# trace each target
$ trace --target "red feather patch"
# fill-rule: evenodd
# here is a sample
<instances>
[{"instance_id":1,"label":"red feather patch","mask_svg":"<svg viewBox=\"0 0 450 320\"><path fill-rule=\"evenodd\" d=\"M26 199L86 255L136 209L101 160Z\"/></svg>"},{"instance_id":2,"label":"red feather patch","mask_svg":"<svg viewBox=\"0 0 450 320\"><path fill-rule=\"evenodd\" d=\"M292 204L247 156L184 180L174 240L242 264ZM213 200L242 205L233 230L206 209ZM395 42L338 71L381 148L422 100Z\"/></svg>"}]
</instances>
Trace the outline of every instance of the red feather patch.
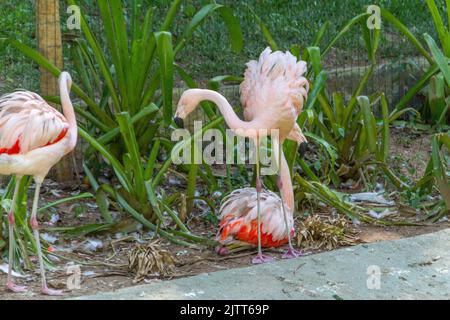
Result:
<instances>
[{"instance_id":1,"label":"red feather patch","mask_svg":"<svg viewBox=\"0 0 450 320\"><path fill-rule=\"evenodd\" d=\"M20 147L20 138L19 138L14 145L10 148L9 149L5 148L0 148L0 154L4 154L13 155L19 154L21 150ZM52 145L60 141L64 138L68 131L68 129L66 128L64 128L55 140L48 143L46 146Z\"/></svg>"},{"instance_id":2,"label":"red feather patch","mask_svg":"<svg viewBox=\"0 0 450 320\"><path fill-rule=\"evenodd\" d=\"M221 229L220 237L222 241L226 239L230 234L231 231L237 227L238 227L238 232L234 235L235 239L252 244L256 245L258 243L257 232L257 221L253 220L248 224L243 223L242 219L238 219L234 221L228 221L232 219L233 215L229 215L224 217L220 224ZM272 234L261 232L261 242L262 247L278 247L287 243L288 241L287 237L279 240L273 240ZM261 231L263 227L261 223Z\"/></svg>"},{"instance_id":3,"label":"red feather patch","mask_svg":"<svg viewBox=\"0 0 450 320\"><path fill-rule=\"evenodd\" d=\"M68 131L68 129L66 128L64 128L59 135L54 141L50 142L45 146L48 146L54 144L60 141L64 138Z\"/></svg>"},{"instance_id":4,"label":"red feather patch","mask_svg":"<svg viewBox=\"0 0 450 320\"><path fill-rule=\"evenodd\" d=\"M0 154L6 154L10 155L19 154L20 152L20 139L18 139L14 145L10 148L9 149L5 148L0 148Z\"/></svg>"}]
</instances>

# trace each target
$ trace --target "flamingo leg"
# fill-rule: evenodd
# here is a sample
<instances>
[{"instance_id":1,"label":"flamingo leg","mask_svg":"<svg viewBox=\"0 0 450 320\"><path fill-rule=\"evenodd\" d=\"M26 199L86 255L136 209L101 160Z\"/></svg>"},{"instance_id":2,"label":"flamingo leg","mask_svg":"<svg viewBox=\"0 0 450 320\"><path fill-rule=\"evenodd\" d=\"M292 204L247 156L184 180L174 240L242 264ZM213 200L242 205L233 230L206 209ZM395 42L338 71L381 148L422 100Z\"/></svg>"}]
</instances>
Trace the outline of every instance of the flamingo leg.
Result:
<instances>
[{"instance_id":1,"label":"flamingo leg","mask_svg":"<svg viewBox=\"0 0 450 320\"><path fill-rule=\"evenodd\" d=\"M286 210L283 189L283 184L281 176L281 172L282 150L282 143L278 139L278 172L277 185L279 189L284 220L286 231L287 229L288 247L288 251L281 257L284 259L289 259L298 257L302 256L302 253L294 248L292 244L291 237L291 229L288 222L288 218Z\"/></svg>"},{"instance_id":2,"label":"flamingo leg","mask_svg":"<svg viewBox=\"0 0 450 320\"><path fill-rule=\"evenodd\" d=\"M62 290L57 290L49 289L47 285L46 279L45 272L43 257L40 240L39 229L37 218L37 209L40 191L42 183L41 181L36 180L36 187L31 217L30 220L30 224L33 231L36 243L38 253L39 263L42 283L41 281L41 292L46 295L62 295Z\"/></svg>"},{"instance_id":3,"label":"flamingo leg","mask_svg":"<svg viewBox=\"0 0 450 320\"><path fill-rule=\"evenodd\" d=\"M17 176L16 181L15 188L10 210L8 214L9 230L9 257L8 261L9 265L8 265L7 288L10 290L17 293L25 292L28 289L24 286L19 286L13 283L12 274L14 254L14 232L15 220L14 213L16 205L18 195L19 191L20 183L22 177Z\"/></svg>"},{"instance_id":4,"label":"flamingo leg","mask_svg":"<svg viewBox=\"0 0 450 320\"><path fill-rule=\"evenodd\" d=\"M256 181L257 203L257 227L258 247L258 251L257 255L252 260L252 264L260 264L272 261L273 258L262 253L261 238L261 212L260 195L262 188L262 181L260 175L259 143L259 139L256 137Z\"/></svg>"}]
</instances>

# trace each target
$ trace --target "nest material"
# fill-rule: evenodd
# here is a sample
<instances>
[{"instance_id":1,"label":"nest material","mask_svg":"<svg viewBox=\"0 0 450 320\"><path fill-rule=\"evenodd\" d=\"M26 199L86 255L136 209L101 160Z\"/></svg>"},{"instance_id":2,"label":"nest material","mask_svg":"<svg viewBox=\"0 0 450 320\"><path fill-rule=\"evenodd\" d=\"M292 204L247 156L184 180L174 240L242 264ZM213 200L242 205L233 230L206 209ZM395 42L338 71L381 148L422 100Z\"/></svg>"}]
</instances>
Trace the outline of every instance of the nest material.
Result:
<instances>
[{"instance_id":1,"label":"nest material","mask_svg":"<svg viewBox=\"0 0 450 320\"><path fill-rule=\"evenodd\" d=\"M340 216L336 218L332 218L328 216L313 215L308 217L306 220L300 222L299 229L297 236L297 243L299 247L312 249L315 250L332 250L341 246L348 246L360 242L357 231L352 226L347 218Z\"/></svg>"},{"instance_id":2,"label":"nest material","mask_svg":"<svg viewBox=\"0 0 450 320\"><path fill-rule=\"evenodd\" d=\"M134 283L139 282L146 278L151 276L156 277L166 277L172 275L176 260L169 251L162 249L157 240L152 242L147 244L137 244L131 251L128 257L128 269L135 274Z\"/></svg>"}]
</instances>

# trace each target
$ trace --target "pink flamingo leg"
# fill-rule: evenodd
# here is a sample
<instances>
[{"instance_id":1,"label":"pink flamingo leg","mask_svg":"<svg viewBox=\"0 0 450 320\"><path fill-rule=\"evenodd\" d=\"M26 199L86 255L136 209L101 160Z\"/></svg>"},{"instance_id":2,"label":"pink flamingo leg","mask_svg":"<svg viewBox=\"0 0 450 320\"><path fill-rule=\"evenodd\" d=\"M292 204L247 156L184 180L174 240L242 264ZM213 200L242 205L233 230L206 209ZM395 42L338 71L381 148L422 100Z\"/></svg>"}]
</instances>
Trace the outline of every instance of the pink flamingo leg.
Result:
<instances>
[{"instance_id":1,"label":"pink flamingo leg","mask_svg":"<svg viewBox=\"0 0 450 320\"><path fill-rule=\"evenodd\" d=\"M293 248L292 242L291 239L291 231L289 227L287 219L287 215L284 203L282 188L283 188L283 184L280 177L279 177L277 181L277 184L280 191L282 202L282 208L286 227L288 239L288 247L289 245L288 251L281 257L284 259L290 259L299 257L303 255L301 252Z\"/></svg>"},{"instance_id":2,"label":"pink flamingo leg","mask_svg":"<svg viewBox=\"0 0 450 320\"><path fill-rule=\"evenodd\" d=\"M15 223L14 212L20 185L21 177L17 176L16 181L15 188L10 211L8 214L9 230L9 253L8 266L7 287L10 291L18 293L22 293L27 291L27 287L14 284L12 277L13 262L14 256L14 227Z\"/></svg>"},{"instance_id":3,"label":"pink flamingo leg","mask_svg":"<svg viewBox=\"0 0 450 320\"><path fill-rule=\"evenodd\" d=\"M257 137L256 140L256 176L257 174L256 180L257 202L257 225L258 247L258 251L257 255L252 260L252 264L260 264L268 262L273 261L273 258L262 253L261 242L261 218L260 195L262 188L262 183L260 175L259 152L259 142Z\"/></svg>"},{"instance_id":4,"label":"pink flamingo leg","mask_svg":"<svg viewBox=\"0 0 450 320\"><path fill-rule=\"evenodd\" d=\"M255 264L260 264L269 262L273 261L273 258L262 253L261 240L261 232L260 211L260 194L262 187L261 177L257 177L256 183L257 197L257 201L258 223L258 233L257 231L258 237L258 252L256 256L252 259L252 263Z\"/></svg>"},{"instance_id":5,"label":"pink flamingo leg","mask_svg":"<svg viewBox=\"0 0 450 320\"><path fill-rule=\"evenodd\" d=\"M41 286L41 292L46 295L57 296L64 294L61 290L57 290L49 289L47 285L43 258L40 240L39 231L39 227L37 219L37 208L42 181L36 180L36 186L35 195L33 203L33 207L31 216L30 220L30 224L33 231L36 243L38 254L42 283Z\"/></svg>"},{"instance_id":6,"label":"pink flamingo leg","mask_svg":"<svg viewBox=\"0 0 450 320\"><path fill-rule=\"evenodd\" d=\"M283 183L281 175L282 155L282 142L278 141L278 155L279 173L277 181L277 185L280 191L280 195L281 201L284 220L286 231L287 229L288 245L289 247L287 252L282 256L283 259L287 259L296 258L302 256L301 252L293 248L291 237L291 229L289 226L285 204L284 194L283 189Z\"/></svg>"}]
</instances>

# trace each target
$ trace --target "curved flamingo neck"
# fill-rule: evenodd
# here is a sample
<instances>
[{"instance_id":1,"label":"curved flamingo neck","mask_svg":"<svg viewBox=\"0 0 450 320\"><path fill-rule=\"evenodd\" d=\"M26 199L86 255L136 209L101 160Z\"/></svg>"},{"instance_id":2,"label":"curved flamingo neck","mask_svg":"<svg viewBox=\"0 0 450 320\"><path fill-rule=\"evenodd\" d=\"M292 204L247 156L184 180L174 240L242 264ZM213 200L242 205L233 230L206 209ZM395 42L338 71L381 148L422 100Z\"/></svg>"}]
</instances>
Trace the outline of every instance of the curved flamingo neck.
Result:
<instances>
[{"instance_id":1,"label":"curved flamingo neck","mask_svg":"<svg viewBox=\"0 0 450 320\"><path fill-rule=\"evenodd\" d=\"M254 137L253 135L248 133L260 129L265 129L263 123L259 123L259 120L247 121L243 121L238 117L225 97L216 91L200 89L191 89L191 94L196 95L199 101L210 101L217 105L227 124L236 134L245 136ZM285 202L289 209L289 213L293 214L295 205L294 200L294 191L292 185L290 170L281 147L281 161L280 175L283 186L282 190ZM248 129L247 134L243 133ZM281 141L281 146L282 146L283 141Z\"/></svg>"},{"instance_id":2,"label":"curved flamingo neck","mask_svg":"<svg viewBox=\"0 0 450 320\"><path fill-rule=\"evenodd\" d=\"M63 113L67 120L69 124L69 130L70 138L69 151L75 148L77 142L77 138L78 134L77 127L76 117L72 103L70 99L69 89L69 85L70 77L67 73L63 72L61 75L59 82L60 92L60 96L62 108Z\"/></svg>"},{"instance_id":3,"label":"curved flamingo neck","mask_svg":"<svg viewBox=\"0 0 450 320\"><path fill-rule=\"evenodd\" d=\"M263 123L259 123L259 120L247 121L243 121L237 116L232 107L224 97L216 91L201 89L190 89L191 94L196 96L199 102L204 101L210 101L217 105L227 124L236 134L253 138L255 137L251 132L257 132L261 129L265 129ZM280 176L283 184L282 192L284 197L285 203L289 208L289 213L293 214L295 203L293 189L290 172L288 165L283 152L282 151L281 160ZM283 141L281 141L281 147Z\"/></svg>"}]
</instances>

